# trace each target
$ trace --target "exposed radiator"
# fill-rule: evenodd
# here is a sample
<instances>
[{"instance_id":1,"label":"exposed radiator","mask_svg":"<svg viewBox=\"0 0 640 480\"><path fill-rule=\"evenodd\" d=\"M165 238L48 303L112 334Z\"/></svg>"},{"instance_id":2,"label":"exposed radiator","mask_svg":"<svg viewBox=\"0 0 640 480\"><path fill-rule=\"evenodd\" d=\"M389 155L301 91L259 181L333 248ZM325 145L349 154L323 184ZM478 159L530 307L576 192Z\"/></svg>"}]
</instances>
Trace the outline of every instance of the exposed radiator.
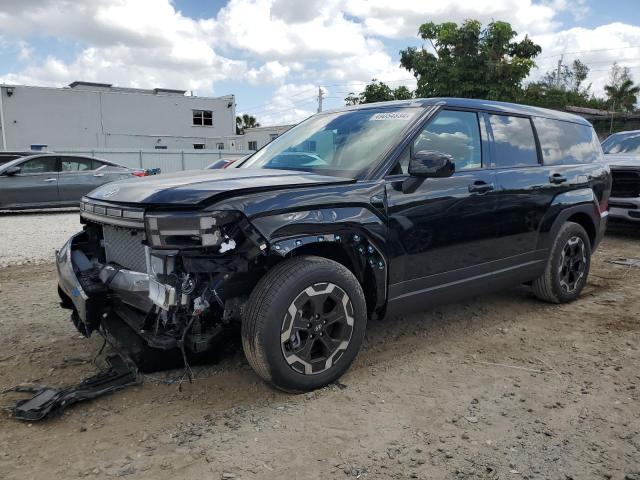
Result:
<instances>
[{"instance_id":1,"label":"exposed radiator","mask_svg":"<svg viewBox=\"0 0 640 480\"><path fill-rule=\"evenodd\" d=\"M142 230L124 228L107 225L103 225L103 233L106 258L107 262L112 262L130 270L141 272L147 272L146 264L145 249L142 243L144 236Z\"/></svg>"}]
</instances>

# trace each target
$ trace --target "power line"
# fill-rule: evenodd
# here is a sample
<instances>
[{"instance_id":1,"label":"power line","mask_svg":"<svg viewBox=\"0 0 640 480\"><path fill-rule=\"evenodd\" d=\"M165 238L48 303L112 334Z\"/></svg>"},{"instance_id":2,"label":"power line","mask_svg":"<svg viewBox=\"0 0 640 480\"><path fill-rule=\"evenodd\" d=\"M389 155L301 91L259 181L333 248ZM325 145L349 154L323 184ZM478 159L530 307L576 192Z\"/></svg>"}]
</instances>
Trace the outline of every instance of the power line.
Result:
<instances>
[{"instance_id":1,"label":"power line","mask_svg":"<svg viewBox=\"0 0 640 480\"><path fill-rule=\"evenodd\" d=\"M557 54L549 55L536 58L536 60L540 60L550 58L552 58L564 55L569 55L587 53L597 52L610 51L620 50L625 49L640 48L640 44L639 46L631 46L611 48L586 50L569 52L564 52Z\"/></svg>"}]
</instances>

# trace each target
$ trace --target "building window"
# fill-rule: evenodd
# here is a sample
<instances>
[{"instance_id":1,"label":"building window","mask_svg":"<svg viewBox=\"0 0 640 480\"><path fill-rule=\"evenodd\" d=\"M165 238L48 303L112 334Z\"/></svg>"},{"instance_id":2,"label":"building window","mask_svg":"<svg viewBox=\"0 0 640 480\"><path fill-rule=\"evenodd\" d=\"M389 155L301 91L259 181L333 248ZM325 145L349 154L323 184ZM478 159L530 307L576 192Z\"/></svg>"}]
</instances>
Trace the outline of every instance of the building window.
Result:
<instances>
[{"instance_id":1,"label":"building window","mask_svg":"<svg viewBox=\"0 0 640 480\"><path fill-rule=\"evenodd\" d=\"M220 142L218 143L216 143L216 148L219 150L224 150L224 143Z\"/></svg>"},{"instance_id":2,"label":"building window","mask_svg":"<svg viewBox=\"0 0 640 480\"><path fill-rule=\"evenodd\" d=\"M212 126L212 111L208 110L193 110L193 126Z\"/></svg>"},{"instance_id":3,"label":"building window","mask_svg":"<svg viewBox=\"0 0 640 480\"><path fill-rule=\"evenodd\" d=\"M270 140L271 141L275 140L278 136L278 134L269 134Z\"/></svg>"},{"instance_id":4,"label":"building window","mask_svg":"<svg viewBox=\"0 0 640 480\"><path fill-rule=\"evenodd\" d=\"M155 145L154 149L155 148L157 150L166 150L167 148L167 146L163 145Z\"/></svg>"},{"instance_id":5,"label":"building window","mask_svg":"<svg viewBox=\"0 0 640 480\"><path fill-rule=\"evenodd\" d=\"M205 144L201 143L195 143L197 144L193 144L193 148L196 149L205 149Z\"/></svg>"},{"instance_id":6,"label":"building window","mask_svg":"<svg viewBox=\"0 0 640 480\"><path fill-rule=\"evenodd\" d=\"M257 141L248 141L248 150L257 150Z\"/></svg>"}]
</instances>

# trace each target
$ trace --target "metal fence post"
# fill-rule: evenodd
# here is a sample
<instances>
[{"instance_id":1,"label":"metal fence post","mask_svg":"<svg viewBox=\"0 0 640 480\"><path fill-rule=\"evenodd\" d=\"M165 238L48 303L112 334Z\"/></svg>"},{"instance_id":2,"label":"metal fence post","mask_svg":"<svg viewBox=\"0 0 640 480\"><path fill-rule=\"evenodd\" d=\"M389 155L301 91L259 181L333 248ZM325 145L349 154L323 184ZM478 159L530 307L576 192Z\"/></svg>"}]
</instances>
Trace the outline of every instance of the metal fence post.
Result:
<instances>
[{"instance_id":1,"label":"metal fence post","mask_svg":"<svg viewBox=\"0 0 640 480\"><path fill-rule=\"evenodd\" d=\"M186 170L185 159L184 154L184 150L181 150L181 157L182 169L183 171Z\"/></svg>"},{"instance_id":2,"label":"metal fence post","mask_svg":"<svg viewBox=\"0 0 640 480\"><path fill-rule=\"evenodd\" d=\"M141 148L139 151L139 168L143 168L143 154Z\"/></svg>"}]
</instances>

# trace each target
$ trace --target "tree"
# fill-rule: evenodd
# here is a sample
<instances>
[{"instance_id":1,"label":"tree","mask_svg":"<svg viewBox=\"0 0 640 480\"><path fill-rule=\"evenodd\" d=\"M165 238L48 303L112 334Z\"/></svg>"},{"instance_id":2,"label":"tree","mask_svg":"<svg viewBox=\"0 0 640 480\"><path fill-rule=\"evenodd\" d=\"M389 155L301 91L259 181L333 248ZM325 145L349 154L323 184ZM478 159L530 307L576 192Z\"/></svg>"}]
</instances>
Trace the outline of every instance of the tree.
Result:
<instances>
[{"instance_id":1,"label":"tree","mask_svg":"<svg viewBox=\"0 0 640 480\"><path fill-rule=\"evenodd\" d=\"M346 106L353 105L396 100L403 100L413 98L413 94L406 86L402 86L392 89L386 84L374 78L370 84L366 85L364 91L356 95L353 91L345 99Z\"/></svg>"},{"instance_id":2,"label":"tree","mask_svg":"<svg viewBox=\"0 0 640 480\"><path fill-rule=\"evenodd\" d=\"M535 64L533 58L541 52L541 47L533 42L527 37L518 42L513 41L517 34L507 22L496 21L489 24L486 29L482 29L481 23L475 20L467 20L460 26L452 22L437 24L430 22L420 26L419 35L433 46L435 54L423 48L410 47L401 51L401 66L412 72L418 81L416 95L421 97L446 96L503 100L514 100L521 90L521 84Z\"/></svg>"},{"instance_id":3,"label":"tree","mask_svg":"<svg viewBox=\"0 0 640 480\"><path fill-rule=\"evenodd\" d=\"M258 127L261 125L257 122L256 118L248 114L244 114L241 116L236 116L236 134L239 135L244 134L245 129Z\"/></svg>"},{"instance_id":4,"label":"tree","mask_svg":"<svg viewBox=\"0 0 640 480\"><path fill-rule=\"evenodd\" d=\"M567 105L600 109L606 109L606 100L594 96L591 92L591 84L584 86L589 73L589 68L579 60L574 60L571 66L563 65L560 70L559 75L557 69L547 72L540 81L529 83L515 99L520 103L549 108L564 109Z\"/></svg>"},{"instance_id":5,"label":"tree","mask_svg":"<svg viewBox=\"0 0 640 480\"><path fill-rule=\"evenodd\" d=\"M582 89L583 83L589 75L589 67L577 58L570 66L562 65L559 71L555 69L546 73L540 83L549 89L557 89L579 93L587 93L591 86L591 84Z\"/></svg>"},{"instance_id":6,"label":"tree","mask_svg":"<svg viewBox=\"0 0 640 480\"><path fill-rule=\"evenodd\" d=\"M604 86L610 107L614 110L629 112L634 110L637 101L637 97L640 92L640 86L634 85L630 72L628 67L620 67L616 62L612 66L610 74L610 84Z\"/></svg>"}]
</instances>

